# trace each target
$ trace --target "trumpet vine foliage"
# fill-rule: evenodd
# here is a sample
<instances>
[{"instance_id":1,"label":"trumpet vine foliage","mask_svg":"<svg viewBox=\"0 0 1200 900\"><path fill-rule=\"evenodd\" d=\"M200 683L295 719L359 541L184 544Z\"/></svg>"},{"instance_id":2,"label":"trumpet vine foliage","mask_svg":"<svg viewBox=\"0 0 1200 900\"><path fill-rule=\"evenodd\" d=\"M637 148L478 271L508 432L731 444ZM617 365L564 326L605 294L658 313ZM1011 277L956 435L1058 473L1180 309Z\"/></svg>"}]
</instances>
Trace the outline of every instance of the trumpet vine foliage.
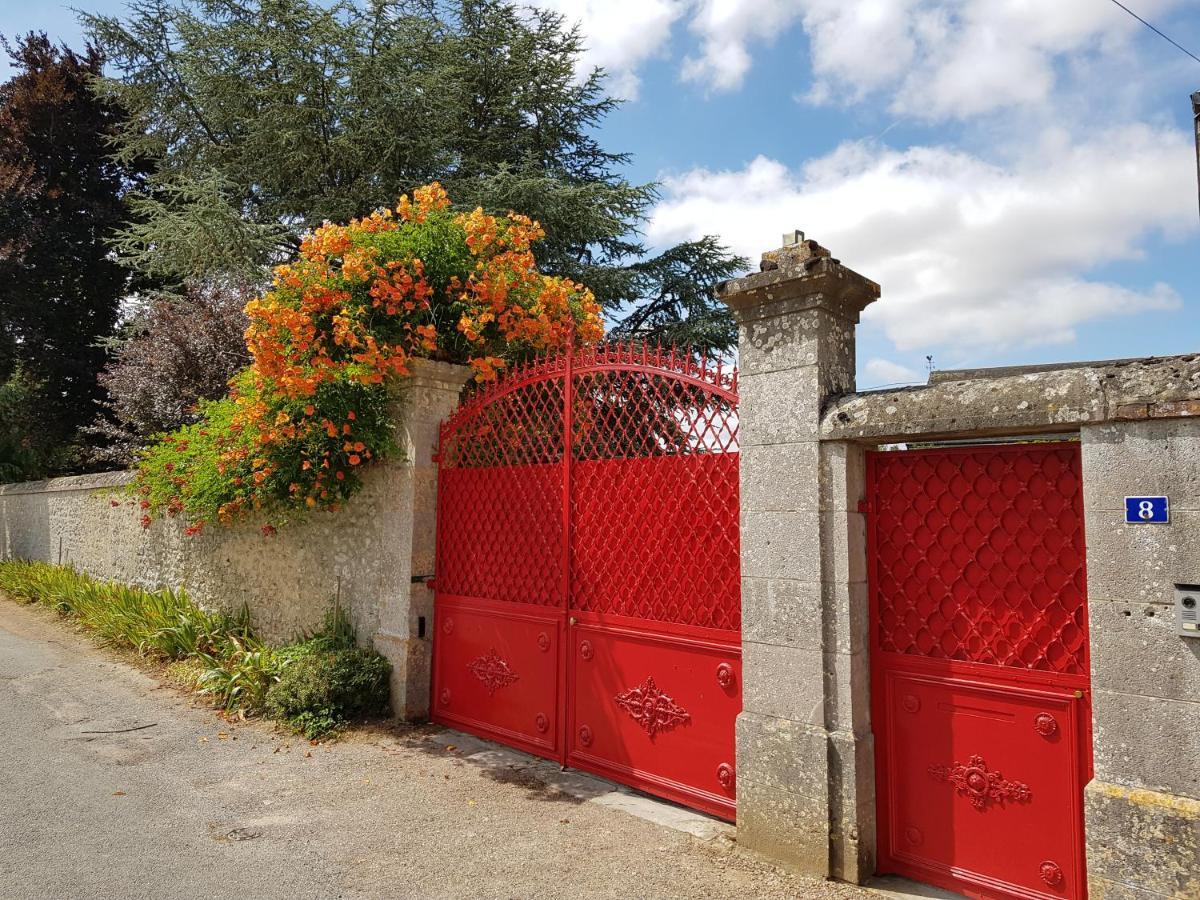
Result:
<instances>
[{"instance_id":1,"label":"trumpet vine foliage","mask_svg":"<svg viewBox=\"0 0 1200 900\"><path fill-rule=\"evenodd\" d=\"M271 290L247 304L249 366L232 379L229 397L202 404L198 421L166 435L142 454L136 483L145 527L155 516L185 514L192 535L210 523L230 523L257 513L266 518L265 533L297 512L313 509L335 510L361 487L363 469L395 452L391 406L397 381L409 373L412 359L424 357L471 364L479 381L492 380L510 361L602 339L601 309L590 291L568 279L539 273L531 247L544 234L537 223L513 212L505 216L454 212L445 191L435 182L401 198L395 211L384 209L345 225L324 224L304 239L297 260L276 268Z\"/></svg>"}]
</instances>

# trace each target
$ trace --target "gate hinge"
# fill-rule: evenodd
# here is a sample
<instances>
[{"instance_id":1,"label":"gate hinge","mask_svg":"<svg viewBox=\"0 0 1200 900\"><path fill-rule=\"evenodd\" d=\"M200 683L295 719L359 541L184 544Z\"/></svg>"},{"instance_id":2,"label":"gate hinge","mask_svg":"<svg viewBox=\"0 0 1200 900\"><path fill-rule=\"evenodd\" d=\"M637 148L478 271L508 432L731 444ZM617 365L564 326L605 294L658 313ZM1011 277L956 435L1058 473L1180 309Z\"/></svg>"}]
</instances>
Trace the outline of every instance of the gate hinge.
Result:
<instances>
[{"instance_id":1,"label":"gate hinge","mask_svg":"<svg viewBox=\"0 0 1200 900\"><path fill-rule=\"evenodd\" d=\"M873 507L869 499L864 498L858 502L857 508L859 513L868 514L873 513Z\"/></svg>"}]
</instances>

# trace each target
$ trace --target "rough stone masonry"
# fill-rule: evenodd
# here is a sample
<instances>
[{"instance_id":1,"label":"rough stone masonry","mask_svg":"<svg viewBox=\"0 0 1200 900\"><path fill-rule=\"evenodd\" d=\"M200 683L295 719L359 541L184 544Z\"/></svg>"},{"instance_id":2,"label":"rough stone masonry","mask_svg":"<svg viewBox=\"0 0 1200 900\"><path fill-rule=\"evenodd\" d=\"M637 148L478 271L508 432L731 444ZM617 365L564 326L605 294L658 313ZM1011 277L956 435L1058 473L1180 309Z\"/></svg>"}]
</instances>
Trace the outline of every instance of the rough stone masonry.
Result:
<instances>
[{"instance_id":1,"label":"rough stone masonry","mask_svg":"<svg viewBox=\"0 0 1200 900\"><path fill-rule=\"evenodd\" d=\"M798 231L763 259L762 272L724 283L719 292L739 318L743 585L744 710L738 722L739 840L809 871L861 882L875 870L874 742L871 729L865 524L858 508L865 491L864 450L899 442L1078 434L1083 466L1091 652L1095 775L1084 793L1089 893L1094 898L1200 897L1200 640L1177 636L1171 617L1175 583L1200 583L1200 355L1011 369L935 373L927 386L855 394L854 328L863 309L879 296L879 286L842 265ZM1154 528L1123 524L1125 496L1169 494L1171 524Z\"/></svg>"}]
</instances>

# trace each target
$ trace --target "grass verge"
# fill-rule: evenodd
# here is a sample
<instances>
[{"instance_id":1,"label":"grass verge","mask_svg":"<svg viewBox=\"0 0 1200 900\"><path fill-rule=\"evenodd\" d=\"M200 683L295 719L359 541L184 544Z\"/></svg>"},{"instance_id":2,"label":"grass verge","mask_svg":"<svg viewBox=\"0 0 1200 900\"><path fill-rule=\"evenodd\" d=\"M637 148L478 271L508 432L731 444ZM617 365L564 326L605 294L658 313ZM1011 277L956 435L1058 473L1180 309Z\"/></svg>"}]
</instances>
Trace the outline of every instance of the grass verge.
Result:
<instances>
[{"instance_id":1,"label":"grass verge","mask_svg":"<svg viewBox=\"0 0 1200 900\"><path fill-rule=\"evenodd\" d=\"M98 580L69 568L39 562L1 561L0 591L19 602L37 604L73 619L98 636L102 642L168 664L171 677L210 697L215 705L231 713L270 716L313 740L336 732L355 719L382 714L389 708L389 663L375 652L357 648L348 618L341 611L329 611L320 630L284 647L268 645L253 634L247 609L236 615L206 611L191 600L183 589L152 591Z\"/></svg>"}]
</instances>

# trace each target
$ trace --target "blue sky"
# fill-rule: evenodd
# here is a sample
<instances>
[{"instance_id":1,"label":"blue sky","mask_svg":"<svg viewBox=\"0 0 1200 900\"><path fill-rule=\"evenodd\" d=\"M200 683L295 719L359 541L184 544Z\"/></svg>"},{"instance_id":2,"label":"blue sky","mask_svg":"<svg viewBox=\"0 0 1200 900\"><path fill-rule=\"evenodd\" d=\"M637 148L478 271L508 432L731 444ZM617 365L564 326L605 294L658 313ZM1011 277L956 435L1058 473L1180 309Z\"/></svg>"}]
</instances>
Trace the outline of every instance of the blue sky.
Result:
<instances>
[{"instance_id":1,"label":"blue sky","mask_svg":"<svg viewBox=\"0 0 1200 900\"><path fill-rule=\"evenodd\" d=\"M653 246L712 232L751 258L778 244L780 234L797 227L826 245L846 264L881 283L884 297L868 311L859 332L859 387L923 378L927 354L940 368L1200 352L1200 218L1189 93L1200 89L1200 67L1106 0L608 0L535 0L580 22L589 45L588 62L606 66L615 90L630 99L602 128L607 147L634 153L630 176L664 185L645 235ZM82 37L66 4L0 1L0 31L9 35L36 28L74 44ZM1200 0L1131 0L1127 4L1200 56ZM80 8L119 13L124 4L112 0L74 0Z\"/></svg>"}]
</instances>

